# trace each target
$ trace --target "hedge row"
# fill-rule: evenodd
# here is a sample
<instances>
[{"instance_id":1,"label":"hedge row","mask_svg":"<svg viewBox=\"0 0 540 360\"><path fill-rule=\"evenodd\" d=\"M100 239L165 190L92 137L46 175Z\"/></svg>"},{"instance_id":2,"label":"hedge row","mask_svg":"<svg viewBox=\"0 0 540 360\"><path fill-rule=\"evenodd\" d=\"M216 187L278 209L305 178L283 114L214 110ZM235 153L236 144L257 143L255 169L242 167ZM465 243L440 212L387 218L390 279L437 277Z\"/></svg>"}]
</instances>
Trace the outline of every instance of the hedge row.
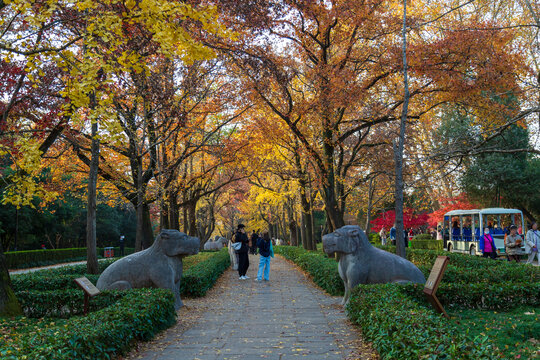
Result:
<instances>
[{"instance_id":1,"label":"hedge row","mask_svg":"<svg viewBox=\"0 0 540 360\"><path fill-rule=\"evenodd\" d=\"M82 315L84 311L84 295L82 290L71 288L73 289L43 291L39 290L33 290L17 291L16 296L20 303L26 317L33 318L49 317L66 318L77 315ZM93 312L111 305L123 297L127 293L119 291L103 291L99 295L92 298L89 303L89 311Z\"/></svg>"},{"instance_id":2,"label":"hedge row","mask_svg":"<svg viewBox=\"0 0 540 360\"><path fill-rule=\"evenodd\" d=\"M227 249L223 249L218 252L213 253L204 260L195 264L184 271L181 282L180 294L185 296L192 297L200 297L205 296L208 290L212 288L215 283L220 276L230 265L230 257Z\"/></svg>"},{"instance_id":3,"label":"hedge row","mask_svg":"<svg viewBox=\"0 0 540 360\"><path fill-rule=\"evenodd\" d=\"M527 282L517 283L513 282L487 283L452 283L442 282L437 291L437 297L447 309L467 309L498 310L507 311L518 307L525 306L540 307L540 282ZM415 298L419 302L425 302L425 298L421 287L408 284L400 288L408 295Z\"/></svg>"},{"instance_id":4,"label":"hedge row","mask_svg":"<svg viewBox=\"0 0 540 360\"><path fill-rule=\"evenodd\" d=\"M92 313L85 317L72 317L62 325L50 327L36 331L29 336L10 337L0 348L0 359L109 359L117 356L127 351L134 340L149 340L159 331L169 327L175 322L174 297L170 290L158 289L137 289L126 292L118 301L107 307Z\"/></svg>"},{"instance_id":5,"label":"hedge row","mask_svg":"<svg viewBox=\"0 0 540 360\"><path fill-rule=\"evenodd\" d=\"M275 253L279 254L296 264L305 271L310 274L314 283L315 283L329 294L336 296L344 294L344 287L343 282L339 276L337 262L333 259L329 258L318 252L311 252L298 247L290 246L276 246L274 249Z\"/></svg>"},{"instance_id":6,"label":"hedge row","mask_svg":"<svg viewBox=\"0 0 540 360\"><path fill-rule=\"evenodd\" d=\"M380 285L360 285L353 290L347 309L350 319L362 329L363 336L370 341L383 359L492 359L496 358L493 347L488 341L487 337L468 338L467 334L460 331L450 322L428 307L418 302L414 298L409 296L402 290L403 286L396 284L382 284Z\"/></svg>"},{"instance_id":7,"label":"hedge row","mask_svg":"<svg viewBox=\"0 0 540 360\"><path fill-rule=\"evenodd\" d=\"M43 266L52 265L65 262L81 261L86 259L86 248L69 248L65 249L32 250L25 251L5 252L8 269L18 269ZM125 256L134 252L134 248L125 248ZM102 257L104 253L103 248L97 248L98 257ZM114 248L114 252L115 256L119 256L120 252L120 248Z\"/></svg>"}]
</instances>

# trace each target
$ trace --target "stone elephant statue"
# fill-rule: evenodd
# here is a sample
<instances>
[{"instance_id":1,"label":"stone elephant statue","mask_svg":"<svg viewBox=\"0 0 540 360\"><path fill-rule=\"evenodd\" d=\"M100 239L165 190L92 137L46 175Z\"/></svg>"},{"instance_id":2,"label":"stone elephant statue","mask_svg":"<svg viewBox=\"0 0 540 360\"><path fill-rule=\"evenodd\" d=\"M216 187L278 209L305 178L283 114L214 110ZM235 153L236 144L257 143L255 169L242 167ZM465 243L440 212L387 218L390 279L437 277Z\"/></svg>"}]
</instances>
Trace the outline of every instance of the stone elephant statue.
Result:
<instances>
[{"instance_id":1,"label":"stone elephant statue","mask_svg":"<svg viewBox=\"0 0 540 360\"><path fill-rule=\"evenodd\" d=\"M344 305L348 302L352 289L359 284L370 284L400 282L406 282L425 283L425 278L422 272L413 264L409 261L396 255L377 248L372 246L363 230L358 226L348 225L338 229L332 233L323 236L323 249L328 254L337 253L339 258L339 273L344 283L345 289L345 294L343 300Z\"/></svg>"},{"instance_id":2,"label":"stone elephant statue","mask_svg":"<svg viewBox=\"0 0 540 360\"><path fill-rule=\"evenodd\" d=\"M179 309L183 304L180 297L180 286L182 274L182 258L189 255L198 254L200 242L198 238L189 236L177 230L170 230L164 229L156 238L152 246L144 250L125 257L116 261L104 270L99 278L96 285L99 290L142 288L163 288L170 289L175 297L175 309Z\"/></svg>"}]
</instances>

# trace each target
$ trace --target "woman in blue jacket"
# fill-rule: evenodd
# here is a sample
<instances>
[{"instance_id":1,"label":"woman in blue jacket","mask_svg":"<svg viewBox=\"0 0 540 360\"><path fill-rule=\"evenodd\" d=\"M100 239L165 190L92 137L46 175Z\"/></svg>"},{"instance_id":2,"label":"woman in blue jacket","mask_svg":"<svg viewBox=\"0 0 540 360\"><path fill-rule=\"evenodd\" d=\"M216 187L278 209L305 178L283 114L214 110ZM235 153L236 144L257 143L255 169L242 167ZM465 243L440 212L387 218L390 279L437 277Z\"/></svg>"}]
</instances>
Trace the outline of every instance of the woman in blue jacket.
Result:
<instances>
[{"instance_id":1,"label":"woman in blue jacket","mask_svg":"<svg viewBox=\"0 0 540 360\"><path fill-rule=\"evenodd\" d=\"M262 281L263 275L264 272L264 280L269 282L270 261L273 256L272 245L270 237L268 232L264 232L263 237L257 240L257 246L259 250L260 258L259 267L256 281Z\"/></svg>"}]
</instances>

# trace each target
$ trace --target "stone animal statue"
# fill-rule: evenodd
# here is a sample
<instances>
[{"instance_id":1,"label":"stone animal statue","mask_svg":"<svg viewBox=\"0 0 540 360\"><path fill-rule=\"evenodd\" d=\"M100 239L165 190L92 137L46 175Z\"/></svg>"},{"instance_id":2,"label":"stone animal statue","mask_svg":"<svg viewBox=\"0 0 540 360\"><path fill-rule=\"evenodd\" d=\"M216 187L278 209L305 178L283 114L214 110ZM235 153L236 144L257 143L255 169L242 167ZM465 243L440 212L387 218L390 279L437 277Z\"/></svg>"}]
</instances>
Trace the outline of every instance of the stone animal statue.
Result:
<instances>
[{"instance_id":1,"label":"stone animal statue","mask_svg":"<svg viewBox=\"0 0 540 360\"><path fill-rule=\"evenodd\" d=\"M337 253L339 258L339 273L344 283L345 289L345 294L342 304L344 305L348 302L352 289L359 284L370 284L400 282L406 282L425 283L425 278L422 272L413 264L409 261L396 255L374 247L370 243L365 233L359 226L348 225L340 228L334 232L323 236L323 249L328 254Z\"/></svg>"},{"instance_id":2,"label":"stone animal statue","mask_svg":"<svg viewBox=\"0 0 540 360\"><path fill-rule=\"evenodd\" d=\"M223 248L223 243L220 241L216 241L208 240L204 245L204 250L219 250Z\"/></svg>"},{"instance_id":3,"label":"stone animal statue","mask_svg":"<svg viewBox=\"0 0 540 360\"><path fill-rule=\"evenodd\" d=\"M222 247L223 247L227 246L228 242L229 241L225 238L221 236L217 235L216 235L214 239L214 242L220 242L222 243Z\"/></svg>"},{"instance_id":4,"label":"stone animal statue","mask_svg":"<svg viewBox=\"0 0 540 360\"><path fill-rule=\"evenodd\" d=\"M170 289L175 297L175 309L179 309L183 304L180 297L180 285L182 274L182 258L188 255L198 254L200 243L198 238L189 236L176 230L162 230L153 243L149 248L118 260L105 269L97 281L97 288L101 290L117 289L121 290L135 288L163 288Z\"/></svg>"},{"instance_id":5,"label":"stone animal statue","mask_svg":"<svg viewBox=\"0 0 540 360\"><path fill-rule=\"evenodd\" d=\"M230 257L231 265L233 270L238 270L238 255L234 249L232 247L232 241L228 241L228 250Z\"/></svg>"}]
</instances>

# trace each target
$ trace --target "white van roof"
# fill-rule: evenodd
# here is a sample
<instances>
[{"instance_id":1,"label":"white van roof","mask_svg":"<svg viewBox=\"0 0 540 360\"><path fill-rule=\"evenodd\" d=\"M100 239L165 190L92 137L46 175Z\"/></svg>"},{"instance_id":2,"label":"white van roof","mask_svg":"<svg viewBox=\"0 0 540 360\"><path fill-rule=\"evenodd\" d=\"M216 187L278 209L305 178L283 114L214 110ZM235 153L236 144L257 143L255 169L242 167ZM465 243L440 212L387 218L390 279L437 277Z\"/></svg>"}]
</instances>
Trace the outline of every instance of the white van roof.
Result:
<instances>
[{"instance_id":1,"label":"white van roof","mask_svg":"<svg viewBox=\"0 0 540 360\"><path fill-rule=\"evenodd\" d=\"M495 215L502 214L522 214L522 211L518 209L495 208L494 208L487 208L483 209L461 210L453 210L445 214L444 216L451 216L466 215L477 214L488 215L497 214Z\"/></svg>"}]
</instances>

